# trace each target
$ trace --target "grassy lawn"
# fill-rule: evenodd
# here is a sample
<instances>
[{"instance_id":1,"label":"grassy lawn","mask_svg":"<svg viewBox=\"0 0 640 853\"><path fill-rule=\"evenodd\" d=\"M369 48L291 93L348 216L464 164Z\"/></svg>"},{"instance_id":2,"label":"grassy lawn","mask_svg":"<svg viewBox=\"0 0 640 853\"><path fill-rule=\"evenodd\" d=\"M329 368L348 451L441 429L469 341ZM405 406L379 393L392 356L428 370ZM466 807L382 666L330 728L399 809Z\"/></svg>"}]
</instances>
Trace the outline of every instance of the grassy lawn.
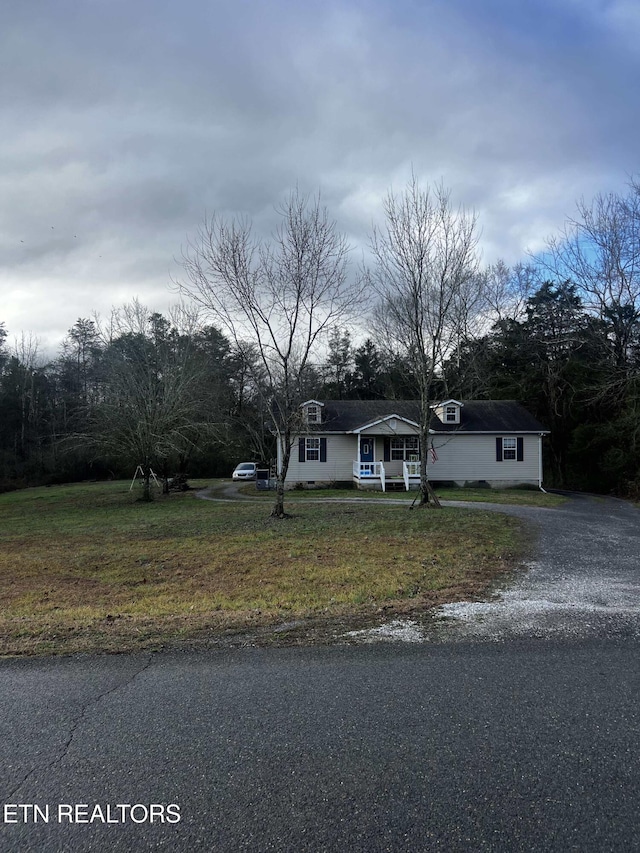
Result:
<instances>
[{"instance_id":1,"label":"grassy lawn","mask_svg":"<svg viewBox=\"0 0 640 853\"><path fill-rule=\"evenodd\" d=\"M518 505L526 505L553 508L566 502L567 498L560 495L550 494L538 490L513 488L507 489L439 488L435 490L439 498L445 501L485 502ZM416 497L416 491L394 491L384 492L375 490L341 489L323 489L291 490L286 493L285 501L315 500L320 498L347 499L351 498L376 500L385 499L398 499L407 500L411 503ZM240 486L239 490L245 497L258 497L264 500L274 500L273 492L257 490L254 483L248 483ZM222 480L211 484L212 495L223 486Z\"/></svg>"},{"instance_id":2,"label":"grassy lawn","mask_svg":"<svg viewBox=\"0 0 640 853\"><path fill-rule=\"evenodd\" d=\"M149 505L138 501L139 491L128 492L129 483L118 482L38 488L0 495L0 523L3 545L0 555L0 655L96 650L120 651L276 623L299 617L375 612L381 607L425 606L482 594L495 577L513 565L525 544L518 520L481 510L446 508L441 511L409 511L407 506L359 504L298 504L290 507L293 517L284 521L270 520L266 504L256 501L225 503L198 500L190 493L159 497Z\"/></svg>"}]
</instances>

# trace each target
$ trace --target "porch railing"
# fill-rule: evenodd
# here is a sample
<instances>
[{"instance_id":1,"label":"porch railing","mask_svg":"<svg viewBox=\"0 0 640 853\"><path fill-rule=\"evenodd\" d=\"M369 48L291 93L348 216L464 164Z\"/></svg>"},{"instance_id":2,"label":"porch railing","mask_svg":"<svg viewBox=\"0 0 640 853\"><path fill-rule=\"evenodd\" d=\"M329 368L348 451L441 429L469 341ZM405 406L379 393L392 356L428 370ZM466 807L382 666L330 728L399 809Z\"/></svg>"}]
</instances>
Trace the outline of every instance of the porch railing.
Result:
<instances>
[{"instance_id":1,"label":"porch railing","mask_svg":"<svg viewBox=\"0 0 640 853\"><path fill-rule=\"evenodd\" d=\"M382 491L386 491L386 473L382 462L363 462L353 461L353 477L358 480L379 479L381 483Z\"/></svg>"},{"instance_id":2,"label":"porch railing","mask_svg":"<svg viewBox=\"0 0 640 853\"><path fill-rule=\"evenodd\" d=\"M411 478L416 478L420 476L420 463L416 461L403 461L403 477L406 491L409 491Z\"/></svg>"}]
</instances>

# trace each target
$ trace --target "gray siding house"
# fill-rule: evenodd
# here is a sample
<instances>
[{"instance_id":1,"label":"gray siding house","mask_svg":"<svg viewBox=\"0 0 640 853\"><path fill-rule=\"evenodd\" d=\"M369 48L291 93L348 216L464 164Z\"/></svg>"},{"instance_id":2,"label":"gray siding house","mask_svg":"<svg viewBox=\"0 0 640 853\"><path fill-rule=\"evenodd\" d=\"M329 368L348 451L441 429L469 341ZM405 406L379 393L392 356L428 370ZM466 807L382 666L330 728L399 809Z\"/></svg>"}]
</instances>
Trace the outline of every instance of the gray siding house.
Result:
<instances>
[{"instance_id":1,"label":"gray siding house","mask_svg":"<svg viewBox=\"0 0 640 853\"><path fill-rule=\"evenodd\" d=\"M294 442L286 482L288 488L299 484L310 487L351 480L357 487L366 489L417 488L419 484L419 407L416 401L309 400L301 405L302 427ZM451 481L460 485L483 480L493 487L523 484L542 486L542 439L549 432L516 401L461 401L450 399L434 405L429 446L426 450L429 478L433 481ZM278 466L283 454L278 447Z\"/></svg>"}]
</instances>

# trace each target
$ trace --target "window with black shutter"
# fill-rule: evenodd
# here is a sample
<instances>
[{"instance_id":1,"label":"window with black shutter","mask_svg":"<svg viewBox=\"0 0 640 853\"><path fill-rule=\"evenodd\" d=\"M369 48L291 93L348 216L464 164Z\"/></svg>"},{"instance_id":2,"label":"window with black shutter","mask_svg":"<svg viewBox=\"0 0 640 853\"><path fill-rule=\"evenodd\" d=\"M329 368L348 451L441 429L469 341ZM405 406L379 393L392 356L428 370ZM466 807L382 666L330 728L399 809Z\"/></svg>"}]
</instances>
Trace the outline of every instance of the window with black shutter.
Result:
<instances>
[{"instance_id":1,"label":"window with black shutter","mask_svg":"<svg viewBox=\"0 0 640 853\"><path fill-rule=\"evenodd\" d=\"M496 461L524 461L524 441L523 437L496 437Z\"/></svg>"}]
</instances>

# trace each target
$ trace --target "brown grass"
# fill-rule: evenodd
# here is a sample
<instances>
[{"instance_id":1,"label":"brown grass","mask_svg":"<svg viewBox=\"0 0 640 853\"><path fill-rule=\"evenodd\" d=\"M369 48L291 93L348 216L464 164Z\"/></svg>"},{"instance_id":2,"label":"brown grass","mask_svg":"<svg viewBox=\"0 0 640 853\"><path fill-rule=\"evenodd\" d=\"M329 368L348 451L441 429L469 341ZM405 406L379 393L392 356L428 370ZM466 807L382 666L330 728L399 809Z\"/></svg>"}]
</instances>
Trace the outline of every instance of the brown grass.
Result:
<instances>
[{"instance_id":1,"label":"brown grass","mask_svg":"<svg viewBox=\"0 0 640 853\"><path fill-rule=\"evenodd\" d=\"M7 655L95 650L122 651L236 630L250 630L292 619L360 615L379 609L423 606L480 594L497 575L513 564L523 545L522 534L517 520L489 512L455 509L410 511L404 506L317 504L295 506L293 519L273 521L262 503L218 503L195 500L192 494L172 495L148 505L136 501L125 483L111 483L28 490L0 496L4 543L0 559L0 653Z\"/></svg>"}]
</instances>

